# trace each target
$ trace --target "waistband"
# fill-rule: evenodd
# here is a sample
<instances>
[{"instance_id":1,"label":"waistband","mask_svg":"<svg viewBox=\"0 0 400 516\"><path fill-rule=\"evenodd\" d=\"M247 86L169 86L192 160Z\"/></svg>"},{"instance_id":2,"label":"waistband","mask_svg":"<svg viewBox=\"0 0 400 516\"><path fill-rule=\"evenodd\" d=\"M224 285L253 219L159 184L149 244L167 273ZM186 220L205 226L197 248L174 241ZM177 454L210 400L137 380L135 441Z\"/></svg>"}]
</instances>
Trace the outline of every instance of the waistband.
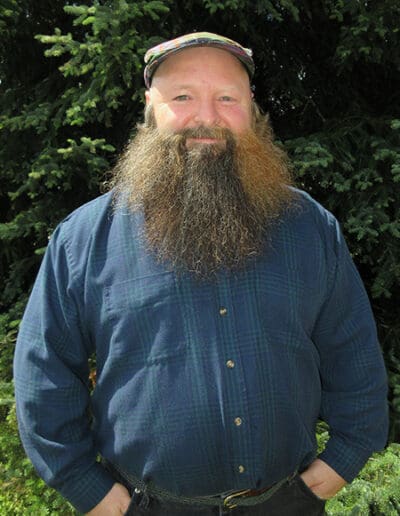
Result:
<instances>
[{"instance_id":1,"label":"waistband","mask_svg":"<svg viewBox=\"0 0 400 516\"><path fill-rule=\"evenodd\" d=\"M153 482L145 482L141 479L124 471L118 466L104 459L103 462L111 472L115 471L128 486L137 493L142 492L148 495L165 502L194 506L199 506L218 507L232 509L235 507L253 506L264 502L271 497L287 482L296 476L297 471L279 481L267 488L257 490L255 489L249 489L234 491L230 491L213 495L191 497L179 496L155 485Z\"/></svg>"}]
</instances>

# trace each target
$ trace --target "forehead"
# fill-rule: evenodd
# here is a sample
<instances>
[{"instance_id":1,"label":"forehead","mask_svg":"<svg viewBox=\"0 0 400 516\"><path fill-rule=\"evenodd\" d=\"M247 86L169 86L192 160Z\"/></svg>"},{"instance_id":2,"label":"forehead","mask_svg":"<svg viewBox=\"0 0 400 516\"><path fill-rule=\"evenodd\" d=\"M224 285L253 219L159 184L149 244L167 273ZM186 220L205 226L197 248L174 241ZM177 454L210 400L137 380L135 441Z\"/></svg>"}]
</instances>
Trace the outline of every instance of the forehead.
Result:
<instances>
[{"instance_id":1,"label":"forehead","mask_svg":"<svg viewBox=\"0 0 400 516\"><path fill-rule=\"evenodd\" d=\"M244 67L239 60L227 51L221 49L210 47L197 47L184 49L175 53L162 62L154 73L152 86L161 83L173 83L181 78L191 78L191 80L195 80L200 77L217 81L226 81L245 87L249 87L249 77Z\"/></svg>"}]
</instances>

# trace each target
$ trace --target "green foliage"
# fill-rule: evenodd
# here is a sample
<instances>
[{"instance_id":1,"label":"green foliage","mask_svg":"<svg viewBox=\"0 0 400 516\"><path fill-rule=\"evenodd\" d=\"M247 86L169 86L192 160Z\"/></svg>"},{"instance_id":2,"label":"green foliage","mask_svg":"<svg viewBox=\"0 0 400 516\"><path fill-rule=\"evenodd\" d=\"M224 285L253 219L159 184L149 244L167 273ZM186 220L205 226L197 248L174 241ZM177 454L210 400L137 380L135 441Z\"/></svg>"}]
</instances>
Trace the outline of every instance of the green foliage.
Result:
<instances>
[{"instance_id":1,"label":"green foliage","mask_svg":"<svg viewBox=\"0 0 400 516\"><path fill-rule=\"evenodd\" d=\"M395 296L400 277L400 215L399 210L400 178L400 4L390 1L327 0L323 2L297 2L293 0L192 0L184 1L82 0L76 3L63 0L0 0L0 343L0 441L2 473L7 472L11 488L0 494L2 514L20 514L12 507L15 476L15 494L25 502L22 481L24 473L33 483L32 497L48 496L29 471L15 473L18 463L30 468L16 442L7 451L5 435L16 438L14 420L3 418L9 413L12 356L18 324L49 236L59 221L76 207L99 194L105 177L141 117L143 106L143 57L147 48L167 38L196 30L216 31L252 47L256 63L255 90L257 100L271 116L275 132L292 159L297 182L337 215L372 300L389 374L392 440L400 442L400 311ZM398 448L392 447L369 464L357 481L347 488L342 508L341 495L329 505L334 514L390 514L398 500L391 477L398 469L389 469L390 460L398 467ZM57 514L52 497L46 513L37 504L31 514ZM388 477L378 477L379 464L388 468Z\"/></svg>"},{"instance_id":2,"label":"green foliage","mask_svg":"<svg viewBox=\"0 0 400 516\"><path fill-rule=\"evenodd\" d=\"M79 514L53 490L47 487L43 481L37 477L30 462L26 457L19 440L16 421L15 411L13 407L5 420L0 422L0 476L2 488L0 492L0 513L4 515L19 515L24 516L28 515L43 516L73 516Z\"/></svg>"},{"instance_id":3,"label":"green foliage","mask_svg":"<svg viewBox=\"0 0 400 516\"><path fill-rule=\"evenodd\" d=\"M355 480L344 488L332 499L327 502L326 509L328 516L397 516L400 512L400 488L398 480L400 475L400 444L392 443L382 452L374 454L368 461ZM329 437L329 427L323 422L319 422L317 430L318 452L323 450Z\"/></svg>"},{"instance_id":4,"label":"green foliage","mask_svg":"<svg viewBox=\"0 0 400 516\"><path fill-rule=\"evenodd\" d=\"M363 516L367 515L380 516L397 516L400 512L400 488L398 480L400 477L400 444L392 444L383 452L375 455L371 458L355 480L350 485L346 487L327 503L327 512L329 516Z\"/></svg>"},{"instance_id":5,"label":"green foliage","mask_svg":"<svg viewBox=\"0 0 400 516\"><path fill-rule=\"evenodd\" d=\"M114 152L126 139L142 107L141 102L143 87L141 77L143 55L151 39L148 35L152 26L169 10L164 2L95 2L91 5L71 6L58 1L53 3L51 25L58 24L64 28L54 28L54 35L40 35L40 31L50 32L48 2L35 3L27 0L17 3L2 0L0 4L1 21L7 28L3 44L4 59L0 63L1 82L0 87L0 156L2 183L0 217L0 272L5 288L0 300L0 309L7 310L28 290L37 269L47 238L58 222L75 207L98 194L104 172L108 170ZM22 49L17 45L20 33L27 35ZM16 71L16 63L21 59L24 52L24 63ZM45 50L43 43L51 46Z\"/></svg>"},{"instance_id":6,"label":"green foliage","mask_svg":"<svg viewBox=\"0 0 400 516\"><path fill-rule=\"evenodd\" d=\"M331 122L324 132L314 133L312 138L299 137L285 143L293 158L293 164L300 182L307 182L307 188L320 198L326 190L330 193L324 204L340 216L354 256L360 267L364 266L368 273L364 278L374 299L391 298L400 279L400 264L398 260L398 244L400 236L400 210L398 199L400 193L399 180L400 154L398 144L400 140L400 130L395 128L395 120L380 118L353 118L346 124L344 120Z\"/></svg>"}]
</instances>

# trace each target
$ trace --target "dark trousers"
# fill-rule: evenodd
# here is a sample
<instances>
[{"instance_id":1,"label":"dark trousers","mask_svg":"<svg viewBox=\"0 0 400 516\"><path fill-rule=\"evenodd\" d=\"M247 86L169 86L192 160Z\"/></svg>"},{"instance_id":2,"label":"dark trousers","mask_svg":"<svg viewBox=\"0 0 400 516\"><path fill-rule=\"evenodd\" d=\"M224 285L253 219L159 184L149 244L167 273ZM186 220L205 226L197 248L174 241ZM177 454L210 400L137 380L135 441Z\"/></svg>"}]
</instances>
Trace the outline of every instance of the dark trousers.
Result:
<instances>
[{"instance_id":1,"label":"dark trousers","mask_svg":"<svg viewBox=\"0 0 400 516\"><path fill-rule=\"evenodd\" d=\"M117 481L125 485L132 494L132 501L125 516L145 515L150 516L219 516L223 515L244 516L325 516L325 501L320 499L308 488L299 475L290 478L267 500L257 505L227 509L217 507L202 507L168 502L156 499L144 492L135 492L134 486L129 485L115 470L112 472Z\"/></svg>"}]
</instances>

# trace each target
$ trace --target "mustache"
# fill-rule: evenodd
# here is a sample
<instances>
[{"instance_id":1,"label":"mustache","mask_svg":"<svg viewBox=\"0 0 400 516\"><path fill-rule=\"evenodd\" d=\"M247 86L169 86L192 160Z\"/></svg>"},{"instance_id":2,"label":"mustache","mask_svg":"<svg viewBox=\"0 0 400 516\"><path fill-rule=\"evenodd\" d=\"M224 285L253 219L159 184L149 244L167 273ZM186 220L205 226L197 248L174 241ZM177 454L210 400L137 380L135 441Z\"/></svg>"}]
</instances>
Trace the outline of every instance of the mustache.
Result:
<instances>
[{"instance_id":1,"label":"mustache","mask_svg":"<svg viewBox=\"0 0 400 516\"><path fill-rule=\"evenodd\" d=\"M196 127L186 128L165 134L165 140L171 143L175 141L178 145L183 144L189 139L203 138L210 139L224 140L232 145L236 143L236 138L234 134L230 129L222 127L200 125Z\"/></svg>"},{"instance_id":2,"label":"mustache","mask_svg":"<svg viewBox=\"0 0 400 516\"><path fill-rule=\"evenodd\" d=\"M233 133L227 128L220 127L216 126L207 126L201 125L196 127L190 128L186 128L176 132L177 134L184 138L210 138L223 139L230 138L234 139Z\"/></svg>"}]
</instances>

